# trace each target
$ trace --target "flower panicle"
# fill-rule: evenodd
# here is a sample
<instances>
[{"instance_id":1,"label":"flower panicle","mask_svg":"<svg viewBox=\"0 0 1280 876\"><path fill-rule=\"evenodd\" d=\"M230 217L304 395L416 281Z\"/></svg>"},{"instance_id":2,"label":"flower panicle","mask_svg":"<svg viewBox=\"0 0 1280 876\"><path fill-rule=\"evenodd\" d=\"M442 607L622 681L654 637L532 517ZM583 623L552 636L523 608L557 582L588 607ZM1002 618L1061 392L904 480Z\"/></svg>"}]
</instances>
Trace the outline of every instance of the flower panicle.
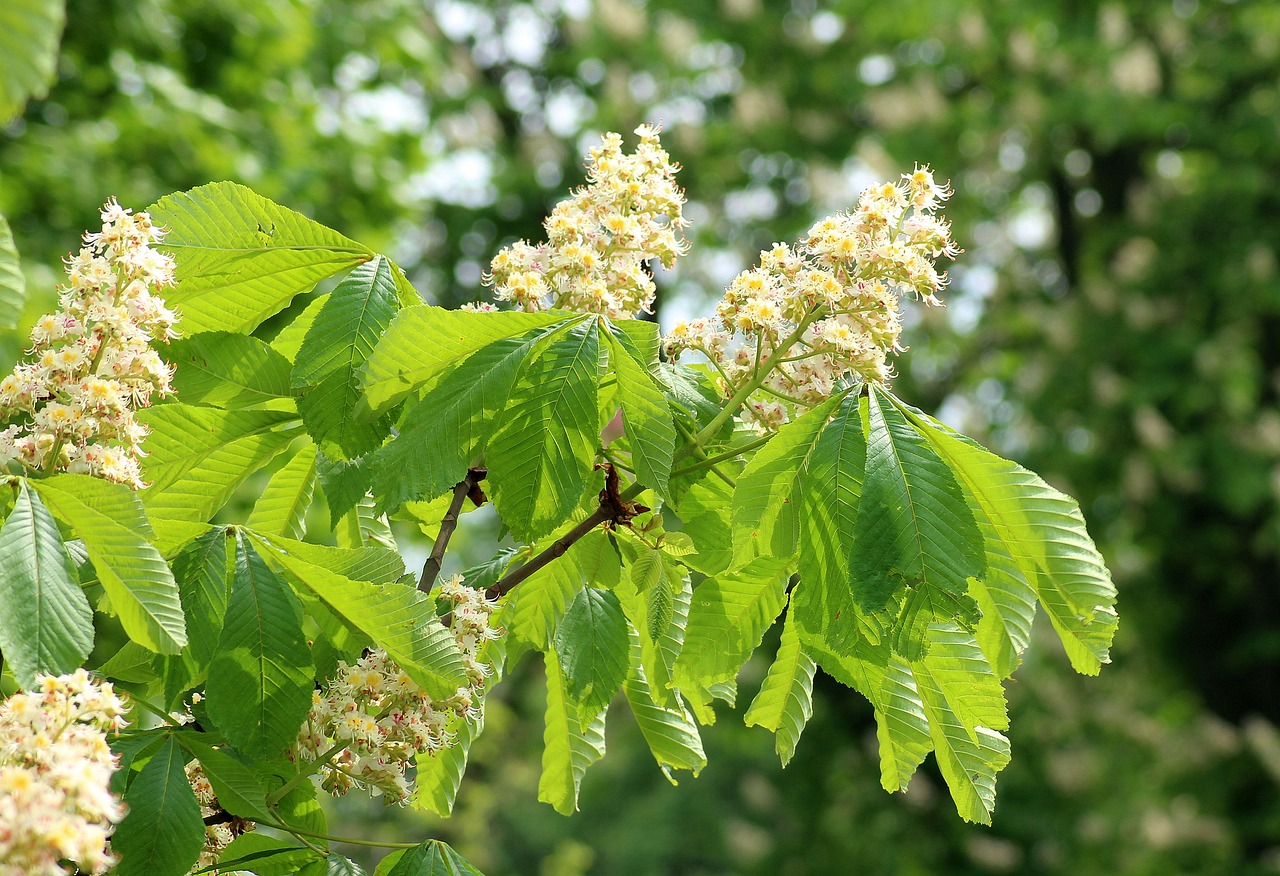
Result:
<instances>
[{"instance_id":1,"label":"flower panicle","mask_svg":"<svg viewBox=\"0 0 1280 876\"><path fill-rule=\"evenodd\" d=\"M65 261L68 284L59 289L58 311L40 317L31 332L27 358L0 380L0 424L10 424L0 429L0 469L15 461L30 470L89 474L138 489L142 487L139 463L148 431L134 416L135 410L173 392L173 369L149 346L153 340L168 341L176 337L176 315L156 293L174 285L174 260L154 248L165 236L145 212L135 214L111 199L101 210L101 230L84 234L84 247Z\"/></svg>"}]
</instances>

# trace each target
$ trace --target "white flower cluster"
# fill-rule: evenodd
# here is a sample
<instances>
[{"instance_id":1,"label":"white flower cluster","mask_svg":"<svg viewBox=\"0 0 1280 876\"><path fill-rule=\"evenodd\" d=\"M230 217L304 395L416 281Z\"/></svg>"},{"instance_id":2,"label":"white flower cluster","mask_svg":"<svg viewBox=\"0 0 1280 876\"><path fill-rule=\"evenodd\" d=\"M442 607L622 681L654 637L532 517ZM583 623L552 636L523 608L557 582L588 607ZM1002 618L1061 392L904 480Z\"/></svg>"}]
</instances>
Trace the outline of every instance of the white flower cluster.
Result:
<instances>
[{"instance_id":1,"label":"white flower cluster","mask_svg":"<svg viewBox=\"0 0 1280 876\"><path fill-rule=\"evenodd\" d=\"M31 333L31 361L20 363L0 381L0 421L12 424L0 430L0 472L14 459L31 469L85 473L140 489L138 458L148 430L134 419L133 410L171 392L172 370L149 345L152 339L173 339L176 316L152 291L174 285L174 261L151 247L164 236L145 213L132 214L112 199L101 211L102 231L84 235L85 246L68 261L69 286L61 288L58 312L41 316Z\"/></svg>"},{"instance_id":2,"label":"white flower cluster","mask_svg":"<svg viewBox=\"0 0 1280 876\"><path fill-rule=\"evenodd\" d=\"M194 873L217 864L222 853L236 837L254 828L254 822L238 818L233 818L228 821L205 825L205 844L196 863L188 873ZM204 819L222 812L216 794L199 760L195 758L185 766L185 774L193 790Z\"/></svg>"},{"instance_id":3,"label":"white flower cluster","mask_svg":"<svg viewBox=\"0 0 1280 876\"><path fill-rule=\"evenodd\" d=\"M502 635L488 621L497 604L486 599L484 591L466 586L459 575L442 582L436 591L452 608L452 629L466 666L468 684L446 699L434 699L382 650L370 651L352 666L344 662L322 692L316 692L310 713L299 735L294 757L311 762L325 761L319 770L324 789L337 797L354 787L375 788L393 802L404 802L410 793L405 773L417 753L435 753L453 744L457 720L479 715L486 681L492 668L479 660L479 651L484 642Z\"/></svg>"},{"instance_id":4,"label":"white flower cluster","mask_svg":"<svg viewBox=\"0 0 1280 876\"><path fill-rule=\"evenodd\" d=\"M68 872L60 861L74 862L70 872L104 874L116 861L105 849L109 833L124 816L124 806L107 788L118 761L107 744L106 734L123 726L125 707L109 683L97 683L82 669L65 676L40 676L35 691L15 694L0 704L0 873L28 876L63 876Z\"/></svg>"},{"instance_id":5,"label":"white flower cluster","mask_svg":"<svg viewBox=\"0 0 1280 876\"><path fill-rule=\"evenodd\" d=\"M601 146L592 149L587 164L588 185L558 205L544 223L548 242L536 245L521 241L500 251L491 263L491 272L484 277L499 301L512 302L526 311L559 308L603 314L611 318L629 318L641 311L649 312L656 288L646 263L655 258L669 268L688 246L679 233L687 224L682 215L684 196L673 180L678 168L660 144L657 129L644 124L635 130L641 139L634 154L623 154L621 136L615 133L604 134Z\"/></svg>"},{"instance_id":6,"label":"white flower cluster","mask_svg":"<svg viewBox=\"0 0 1280 876\"><path fill-rule=\"evenodd\" d=\"M884 383L891 375L888 354L902 350L898 343L901 327L899 298L913 292L929 305L940 304L937 294L948 281L934 266L939 257L953 258L959 251L950 238L950 227L934 211L952 192L935 181L929 167L918 167L899 182L876 185L863 193L855 210L822 219L795 249L781 243L762 253L759 266L743 272L729 285L712 318L700 318L677 325L664 341L671 358L690 348L704 353L719 372L721 389L728 398L756 380L761 386L746 399L746 413L764 432L775 429L799 412L818 403L851 378Z\"/></svg>"}]
</instances>

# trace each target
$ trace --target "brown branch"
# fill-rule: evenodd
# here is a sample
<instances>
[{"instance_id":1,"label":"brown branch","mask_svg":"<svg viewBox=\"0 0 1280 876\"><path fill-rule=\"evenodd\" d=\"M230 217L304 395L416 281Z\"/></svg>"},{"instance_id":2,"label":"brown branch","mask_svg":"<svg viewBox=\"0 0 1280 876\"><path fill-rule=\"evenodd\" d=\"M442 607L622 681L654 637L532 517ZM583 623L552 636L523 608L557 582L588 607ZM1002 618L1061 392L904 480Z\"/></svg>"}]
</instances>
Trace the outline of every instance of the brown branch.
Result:
<instances>
[{"instance_id":1,"label":"brown branch","mask_svg":"<svg viewBox=\"0 0 1280 876\"><path fill-rule=\"evenodd\" d=\"M605 524L612 526L629 524L632 518L639 514L649 511L648 507L629 500L619 493L619 479L615 468L610 463L598 463L595 468L606 470L606 483L599 495L599 506L593 513L567 533L554 541L550 546L519 568L504 577L486 591L486 595L492 599L500 598L545 566L564 555L573 544L600 525Z\"/></svg>"},{"instance_id":2,"label":"brown branch","mask_svg":"<svg viewBox=\"0 0 1280 876\"><path fill-rule=\"evenodd\" d=\"M487 476L487 470L483 468L470 468L463 480L453 487L453 496L449 507L441 522L441 526L436 538L430 555L424 564L417 588L424 593L430 593L441 570L445 551L458 522L464 502L469 496L477 507L485 501L485 497L478 485Z\"/></svg>"}]
</instances>

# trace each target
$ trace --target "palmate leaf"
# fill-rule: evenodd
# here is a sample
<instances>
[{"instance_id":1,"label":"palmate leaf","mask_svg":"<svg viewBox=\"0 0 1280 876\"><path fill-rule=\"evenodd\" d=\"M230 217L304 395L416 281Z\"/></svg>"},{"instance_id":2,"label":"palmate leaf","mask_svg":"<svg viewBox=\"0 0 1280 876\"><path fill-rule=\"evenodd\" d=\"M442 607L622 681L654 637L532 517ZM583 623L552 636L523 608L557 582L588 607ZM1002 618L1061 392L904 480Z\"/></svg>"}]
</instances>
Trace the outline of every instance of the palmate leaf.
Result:
<instances>
[{"instance_id":1,"label":"palmate leaf","mask_svg":"<svg viewBox=\"0 0 1280 876\"><path fill-rule=\"evenodd\" d=\"M896 623L894 648L910 659L918 659L925 646L925 633L933 620L953 620L968 625L976 624L979 611L968 594L968 578L984 576L986 563L981 532L950 469L894 405L892 397L873 384L868 393L868 426L866 471L853 534L850 568L857 604L870 613L885 609L896 595L902 599L902 611Z\"/></svg>"},{"instance_id":2,"label":"palmate leaf","mask_svg":"<svg viewBox=\"0 0 1280 876\"><path fill-rule=\"evenodd\" d=\"M310 706L314 682L311 655L302 631L302 606L285 581L273 572L241 533L237 533L235 570L227 610L206 686L208 716L215 726L242 755L261 760L276 756L294 740Z\"/></svg>"},{"instance_id":3,"label":"palmate leaf","mask_svg":"<svg viewBox=\"0 0 1280 876\"><path fill-rule=\"evenodd\" d=\"M451 370L410 410L398 435L370 457L372 484L379 508L390 512L407 502L433 498L444 493L463 478L468 467L479 458L492 432L494 420L505 407L511 388L525 359L556 330L542 329L491 343Z\"/></svg>"},{"instance_id":4,"label":"palmate leaf","mask_svg":"<svg viewBox=\"0 0 1280 876\"><path fill-rule=\"evenodd\" d=\"M260 339L232 332L218 331L190 335L171 342L163 356L175 366L173 385L178 395L186 404L205 405L229 409L261 407L277 410L292 410L294 406L289 377L290 361Z\"/></svg>"},{"instance_id":5,"label":"palmate leaf","mask_svg":"<svg viewBox=\"0 0 1280 876\"><path fill-rule=\"evenodd\" d=\"M204 842L205 830L196 798L184 772L184 758L176 741L170 735L130 785L124 799L128 813L112 835L112 849L121 859L114 871L122 876L183 876L195 864Z\"/></svg>"},{"instance_id":6,"label":"palmate leaf","mask_svg":"<svg viewBox=\"0 0 1280 876\"><path fill-rule=\"evenodd\" d=\"M1046 610L1077 672L1095 676L1109 659L1109 647L1119 623L1114 608L1117 594L1108 569L1087 531L1076 501L1052 488L1033 473L986 450L916 412L911 412L923 435L954 470L976 512L989 522L988 550L1013 562L1003 564L1004 574L988 581L992 602L1002 619L1009 650L1016 654L1025 643L1026 584L1030 585Z\"/></svg>"},{"instance_id":7,"label":"palmate leaf","mask_svg":"<svg viewBox=\"0 0 1280 876\"><path fill-rule=\"evenodd\" d=\"M390 420L360 421L353 416L362 397L358 374L400 308L400 296L396 280L400 270L384 256L378 256L352 270L331 293L312 324L296 356L291 378L293 388L301 394L297 404L311 435L331 456L357 457L379 446L390 430Z\"/></svg>"},{"instance_id":8,"label":"palmate leaf","mask_svg":"<svg viewBox=\"0 0 1280 876\"><path fill-rule=\"evenodd\" d=\"M480 872L449 846L438 840L429 840L414 848L404 852L396 858L394 865L385 871L385 876L484 876Z\"/></svg>"},{"instance_id":9,"label":"palmate leaf","mask_svg":"<svg viewBox=\"0 0 1280 876\"><path fill-rule=\"evenodd\" d=\"M0 8L0 58L4 59L0 67L0 127L19 115L29 98L45 96L56 72L59 40L65 21L65 0L7 0Z\"/></svg>"},{"instance_id":10,"label":"palmate leaf","mask_svg":"<svg viewBox=\"0 0 1280 876\"><path fill-rule=\"evenodd\" d=\"M25 277L21 270L19 256L8 221L4 216L0 214L0 329L9 330L16 329L23 312L26 299L26 290Z\"/></svg>"},{"instance_id":11,"label":"palmate leaf","mask_svg":"<svg viewBox=\"0 0 1280 876\"><path fill-rule=\"evenodd\" d=\"M17 479L15 504L0 529L0 652L21 686L32 689L37 673L58 675L70 672L83 663L94 643L93 612L79 584L75 566L67 553L55 520L24 479Z\"/></svg>"},{"instance_id":12,"label":"palmate leaf","mask_svg":"<svg viewBox=\"0 0 1280 876\"><path fill-rule=\"evenodd\" d=\"M508 639L515 645L522 645L545 651L551 649L554 635L561 619L585 583L581 569L577 562L578 544L574 544L563 557L537 571L503 598L501 607L494 617L494 624L506 630Z\"/></svg>"},{"instance_id":13,"label":"palmate leaf","mask_svg":"<svg viewBox=\"0 0 1280 876\"><path fill-rule=\"evenodd\" d=\"M707 762L697 725L689 710L677 695L671 705L662 704L651 689L642 665L639 636L635 629L630 628L631 670L624 688L627 701L655 760L668 780L677 785L672 769L688 769L696 777Z\"/></svg>"},{"instance_id":14,"label":"palmate leaf","mask_svg":"<svg viewBox=\"0 0 1280 876\"><path fill-rule=\"evenodd\" d=\"M765 632L781 612L786 599L785 588L792 563L791 558L759 557L739 569L721 574L700 583L694 590L683 646L674 668L673 683L686 697L705 702L704 690L715 684L733 680L741 667L759 645Z\"/></svg>"},{"instance_id":15,"label":"palmate leaf","mask_svg":"<svg viewBox=\"0 0 1280 876\"><path fill-rule=\"evenodd\" d=\"M226 529L217 528L197 537L172 561L171 566L180 593L188 634L188 648L176 655L158 655L153 662L157 674L164 680L166 702L172 704L186 690L195 684L206 670L216 648L225 615L234 563L234 552L228 554Z\"/></svg>"},{"instance_id":16,"label":"palmate leaf","mask_svg":"<svg viewBox=\"0 0 1280 876\"><path fill-rule=\"evenodd\" d=\"M611 325L609 330L610 362L617 379L618 399L621 405L627 439L638 482L652 488L661 497L669 494L669 479L676 442L676 434L669 405L663 392L651 372L657 367L656 347L657 325L650 323L637 323L646 327L653 339L641 347L636 344L631 335Z\"/></svg>"},{"instance_id":17,"label":"palmate leaf","mask_svg":"<svg viewBox=\"0 0 1280 876\"><path fill-rule=\"evenodd\" d=\"M793 757L800 737L812 714L812 688L816 665L801 643L795 624L789 616L784 625L778 652L758 693L751 703L744 717L747 726L762 726L775 734L775 747L784 768Z\"/></svg>"},{"instance_id":18,"label":"palmate leaf","mask_svg":"<svg viewBox=\"0 0 1280 876\"><path fill-rule=\"evenodd\" d=\"M217 798L219 807L231 814L250 819L273 820L266 801L266 794L256 771L223 750L214 748L203 738L194 734L185 733L177 737L179 742L200 764Z\"/></svg>"},{"instance_id":19,"label":"palmate leaf","mask_svg":"<svg viewBox=\"0 0 1280 876\"><path fill-rule=\"evenodd\" d=\"M155 223L169 229L163 245L177 259L177 287L166 295L167 302L180 313L185 333L225 330L246 333L286 306L296 294L309 290L320 280L375 257L372 251L326 227L232 182L216 182L164 197L149 209Z\"/></svg>"},{"instance_id":20,"label":"palmate leaf","mask_svg":"<svg viewBox=\"0 0 1280 876\"><path fill-rule=\"evenodd\" d=\"M160 654L175 654L188 642L178 588L168 565L154 545L146 539L153 533L137 494L125 486L85 475L63 474L32 483L47 507L81 538L113 608L130 639Z\"/></svg>"},{"instance_id":21,"label":"palmate leaf","mask_svg":"<svg viewBox=\"0 0 1280 876\"><path fill-rule=\"evenodd\" d=\"M524 334L534 329L572 320L581 321L582 317L556 312L531 313L517 312L479 313L452 311L428 305L405 307L398 313L361 370L361 383L364 389L364 415L371 416L379 414L410 394L433 382L450 366L458 363L495 341Z\"/></svg>"},{"instance_id":22,"label":"palmate leaf","mask_svg":"<svg viewBox=\"0 0 1280 876\"><path fill-rule=\"evenodd\" d=\"M566 520L584 493L600 439L597 392L604 361L599 335L599 320L593 317L558 336L525 368L508 401L508 408L489 445L486 457L492 499L504 522L521 541L533 541Z\"/></svg>"},{"instance_id":23,"label":"palmate leaf","mask_svg":"<svg viewBox=\"0 0 1280 876\"><path fill-rule=\"evenodd\" d=\"M302 538L305 526L305 517L311 502L316 476L317 456L315 447L311 440L304 440L285 465L274 473L253 508L245 525L250 528L269 535L280 535L297 540Z\"/></svg>"},{"instance_id":24,"label":"palmate leaf","mask_svg":"<svg viewBox=\"0 0 1280 876\"><path fill-rule=\"evenodd\" d=\"M347 624L365 634L396 661L412 679L434 697L443 698L453 695L466 680L462 657L451 633L437 619L434 601L411 586L394 583L378 585L350 578L332 568L333 553L317 546L278 538L268 539L253 533L251 537L267 556L318 597Z\"/></svg>"},{"instance_id":25,"label":"palmate leaf","mask_svg":"<svg viewBox=\"0 0 1280 876\"><path fill-rule=\"evenodd\" d=\"M538 799L549 804L562 814L568 815L576 811L580 784L586 769L603 757L605 752L605 709L584 725L579 720L577 707L565 696L565 681L554 650L544 654L547 690L542 770L538 790Z\"/></svg>"},{"instance_id":26,"label":"palmate leaf","mask_svg":"<svg viewBox=\"0 0 1280 876\"><path fill-rule=\"evenodd\" d=\"M418 753L415 761L417 770L414 782L414 793L409 804L414 808L429 811L445 819L452 814L455 801L466 768L471 745L484 729L483 699L480 703L481 713L476 717L467 719L459 723L453 745L433 753Z\"/></svg>"},{"instance_id":27,"label":"palmate leaf","mask_svg":"<svg viewBox=\"0 0 1280 876\"><path fill-rule=\"evenodd\" d=\"M564 682L564 697L577 708L580 724L585 727L607 706L627 676L629 648L626 621L617 597L613 593L592 587L586 587L579 591L562 618L553 637L553 643Z\"/></svg>"},{"instance_id":28,"label":"palmate leaf","mask_svg":"<svg viewBox=\"0 0 1280 876\"><path fill-rule=\"evenodd\" d=\"M837 394L797 419L783 426L771 440L754 454L739 477L733 496L731 513L735 564L742 564L757 556L788 557L796 552L800 514L800 487L803 469L827 421L843 399L843 394Z\"/></svg>"}]
</instances>

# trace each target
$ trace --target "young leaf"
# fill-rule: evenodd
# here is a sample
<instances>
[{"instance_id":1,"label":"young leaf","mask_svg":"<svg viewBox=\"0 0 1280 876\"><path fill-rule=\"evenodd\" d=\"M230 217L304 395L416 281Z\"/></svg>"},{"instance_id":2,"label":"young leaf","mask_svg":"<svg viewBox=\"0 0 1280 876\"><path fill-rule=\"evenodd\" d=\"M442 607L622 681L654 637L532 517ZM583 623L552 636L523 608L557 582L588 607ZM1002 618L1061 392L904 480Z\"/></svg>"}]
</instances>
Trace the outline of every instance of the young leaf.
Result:
<instances>
[{"instance_id":1,"label":"young leaf","mask_svg":"<svg viewBox=\"0 0 1280 876\"><path fill-rule=\"evenodd\" d=\"M365 394L365 416L377 415L408 395L435 380L450 366L458 363L495 341L520 335L537 328L579 319L562 313L529 313L519 312L475 313L448 310L428 305L406 307L398 313L361 370L360 378Z\"/></svg>"},{"instance_id":2,"label":"young leaf","mask_svg":"<svg viewBox=\"0 0 1280 876\"><path fill-rule=\"evenodd\" d=\"M175 366L173 386L185 404L206 405L227 409L242 409L256 407L289 410L293 408L289 376L290 366L288 359L258 338L231 332L220 331L195 334L173 341L163 356Z\"/></svg>"},{"instance_id":3,"label":"young leaf","mask_svg":"<svg viewBox=\"0 0 1280 876\"><path fill-rule=\"evenodd\" d=\"M627 439L638 482L651 488L661 497L669 493L668 481L675 449L676 435L668 402L649 369L656 366L656 360L645 359L629 337L611 326L609 338L611 366L616 376ZM656 325L650 331L656 333Z\"/></svg>"},{"instance_id":4,"label":"young leaf","mask_svg":"<svg viewBox=\"0 0 1280 876\"><path fill-rule=\"evenodd\" d=\"M696 723L688 709L677 695L672 706L661 705L650 688L641 663L639 635L633 628L630 632L631 650L631 671L624 688L626 698L653 756L666 777L673 784L678 784L671 773L671 769L688 769L696 777L707 762Z\"/></svg>"},{"instance_id":5,"label":"young leaf","mask_svg":"<svg viewBox=\"0 0 1280 876\"><path fill-rule=\"evenodd\" d=\"M145 538L151 534L151 528L136 494L127 487L85 475L63 474L31 483L53 514L73 529L81 538L114 610L131 639L158 653L175 654L188 643L178 589L170 569L157 549Z\"/></svg>"},{"instance_id":6,"label":"young leaf","mask_svg":"<svg viewBox=\"0 0 1280 876\"><path fill-rule=\"evenodd\" d=\"M693 593L688 574L678 565L665 559L659 551L647 550L631 565L616 590L628 620L639 636L640 648L639 656L649 690L656 704L672 709L678 708L677 694L670 687L677 658L683 646ZM655 609L659 601L665 604L660 617Z\"/></svg>"},{"instance_id":7,"label":"young leaf","mask_svg":"<svg viewBox=\"0 0 1280 876\"><path fill-rule=\"evenodd\" d=\"M1096 675L1103 663L1109 662L1109 648L1119 622L1115 613L1116 590L1104 562L1087 531L1077 503L1019 465L999 457L929 419L912 414L925 437L956 473L976 511L990 523L988 550L1013 560L1017 573L1003 565L1006 573L988 580L992 602L1010 637L1010 650L1018 651L1025 638L1019 631L1026 614L1023 581L1031 585L1050 618L1077 673Z\"/></svg>"},{"instance_id":8,"label":"young leaf","mask_svg":"<svg viewBox=\"0 0 1280 876\"><path fill-rule=\"evenodd\" d=\"M16 499L12 510L0 529L0 651L19 684L30 690L38 673L58 675L71 672L85 661L94 644L93 612L79 584L75 567L65 548L55 520L24 479L17 479Z\"/></svg>"},{"instance_id":9,"label":"young leaf","mask_svg":"<svg viewBox=\"0 0 1280 876\"><path fill-rule=\"evenodd\" d=\"M764 633L781 612L786 598L785 588L791 565L790 558L758 557L740 569L709 578L694 588L684 645L674 669L674 685L690 698L699 698L701 691L714 684L732 680L761 641Z\"/></svg>"},{"instance_id":10,"label":"young leaf","mask_svg":"<svg viewBox=\"0 0 1280 876\"><path fill-rule=\"evenodd\" d=\"M25 276L21 270L19 256L8 221L4 216L0 214L0 329L7 330L16 329L23 312L26 300L26 291Z\"/></svg>"},{"instance_id":11,"label":"young leaf","mask_svg":"<svg viewBox=\"0 0 1280 876\"><path fill-rule=\"evenodd\" d=\"M551 805L561 814L568 815L576 811L580 783L587 768L605 755L605 709L585 725L580 723L577 708L565 697L565 684L555 651L545 652L547 694L542 771L538 791L538 799Z\"/></svg>"},{"instance_id":12,"label":"young leaf","mask_svg":"<svg viewBox=\"0 0 1280 876\"><path fill-rule=\"evenodd\" d=\"M411 805L416 809L429 811L443 818L449 817L452 813L456 796L466 769L470 746L484 729L483 701L480 701L481 711L478 716L460 722L454 743L445 749L430 753L419 753L415 759L417 771Z\"/></svg>"},{"instance_id":13,"label":"young leaf","mask_svg":"<svg viewBox=\"0 0 1280 876\"><path fill-rule=\"evenodd\" d=\"M760 690L749 706L744 718L746 726L761 726L775 733L775 747L784 768L793 757L799 739L812 713L812 686L816 665L801 643L798 632L793 621L788 617L784 624L779 649Z\"/></svg>"},{"instance_id":14,"label":"young leaf","mask_svg":"<svg viewBox=\"0 0 1280 876\"><path fill-rule=\"evenodd\" d=\"M354 458L379 446L389 430L389 420L376 424L356 419L354 415L361 396L358 374L399 309L399 296L395 279L398 269L384 256L378 256L352 270L331 293L308 332L296 357L291 379L294 389L300 392L298 407L310 434L332 457L334 448L347 458Z\"/></svg>"},{"instance_id":15,"label":"young leaf","mask_svg":"<svg viewBox=\"0 0 1280 876\"><path fill-rule=\"evenodd\" d=\"M406 851L386 873L386 876L484 876L480 872L449 846L438 840L429 840L414 848Z\"/></svg>"},{"instance_id":16,"label":"young leaf","mask_svg":"<svg viewBox=\"0 0 1280 876\"><path fill-rule=\"evenodd\" d=\"M205 833L199 806L184 771L184 759L176 741L170 736L135 778L123 798L129 812L112 835L112 848L121 858L114 872L122 876L184 876L195 863L203 846Z\"/></svg>"},{"instance_id":17,"label":"young leaf","mask_svg":"<svg viewBox=\"0 0 1280 876\"><path fill-rule=\"evenodd\" d=\"M184 333L222 330L248 333L268 317L282 309L297 294L308 290L321 280L375 256L365 247L293 211L280 206L236 183L216 182L164 197L149 209L155 224L169 228L163 246L177 257L177 287L166 295L169 304L180 311Z\"/></svg>"},{"instance_id":18,"label":"young leaf","mask_svg":"<svg viewBox=\"0 0 1280 876\"><path fill-rule=\"evenodd\" d=\"M607 706L627 676L629 650L626 621L617 598L613 593L591 587L581 589L563 616L554 636L554 645L564 681L565 698L577 706L580 723L585 726Z\"/></svg>"},{"instance_id":19,"label":"young leaf","mask_svg":"<svg viewBox=\"0 0 1280 876\"><path fill-rule=\"evenodd\" d=\"M977 623L978 611L968 593L968 579L986 574L982 535L949 466L933 451L929 443L911 425L884 391L873 385L868 396L868 428L866 473L855 524L850 569L857 603L871 613L885 608L896 595L904 600L894 647L910 659L917 659L924 647L925 632L934 620L953 620L969 625Z\"/></svg>"},{"instance_id":20,"label":"young leaf","mask_svg":"<svg viewBox=\"0 0 1280 876\"><path fill-rule=\"evenodd\" d=\"M413 587L395 583L377 585L349 578L324 565L328 552L313 550L316 546L279 539L267 540L253 534L255 542L296 580L314 593L346 623L364 633L391 656L413 680L434 697L451 697L466 680L461 655L451 634L438 620L433 601Z\"/></svg>"},{"instance_id":21,"label":"young leaf","mask_svg":"<svg viewBox=\"0 0 1280 876\"><path fill-rule=\"evenodd\" d=\"M511 394L505 415L488 447L486 458L493 501L505 524L523 541L532 541L549 532L567 518L584 493L601 437L596 394L603 364L598 320L592 319L568 330L551 343L525 368Z\"/></svg>"},{"instance_id":22,"label":"young leaf","mask_svg":"<svg viewBox=\"0 0 1280 876\"><path fill-rule=\"evenodd\" d=\"M58 46L65 20L65 3L46 0L7 0L0 8L0 57L5 61L0 67L0 127L20 114L28 99L45 97L57 71Z\"/></svg>"},{"instance_id":23,"label":"young leaf","mask_svg":"<svg viewBox=\"0 0 1280 876\"><path fill-rule=\"evenodd\" d=\"M315 481L317 456L314 444L306 439L283 467L275 472L255 504L245 524L249 528L270 535L279 535L295 539L302 539L306 514L311 502Z\"/></svg>"},{"instance_id":24,"label":"young leaf","mask_svg":"<svg viewBox=\"0 0 1280 876\"><path fill-rule=\"evenodd\" d=\"M823 428L845 396L837 394L800 417L782 427L766 445L757 451L737 479L731 510L735 565L744 564L756 556L789 557L797 551L802 472Z\"/></svg>"},{"instance_id":25,"label":"young leaf","mask_svg":"<svg viewBox=\"0 0 1280 876\"><path fill-rule=\"evenodd\" d=\"M256 759L273 758L292 742L310 707L313 682L311 655L302 631L302 608L286 583L269 568L243 535L236 535L236 564L229 601L219 642L210 666L206 688L208 716L237 751Z\"/></svg>"}]
</instances>

